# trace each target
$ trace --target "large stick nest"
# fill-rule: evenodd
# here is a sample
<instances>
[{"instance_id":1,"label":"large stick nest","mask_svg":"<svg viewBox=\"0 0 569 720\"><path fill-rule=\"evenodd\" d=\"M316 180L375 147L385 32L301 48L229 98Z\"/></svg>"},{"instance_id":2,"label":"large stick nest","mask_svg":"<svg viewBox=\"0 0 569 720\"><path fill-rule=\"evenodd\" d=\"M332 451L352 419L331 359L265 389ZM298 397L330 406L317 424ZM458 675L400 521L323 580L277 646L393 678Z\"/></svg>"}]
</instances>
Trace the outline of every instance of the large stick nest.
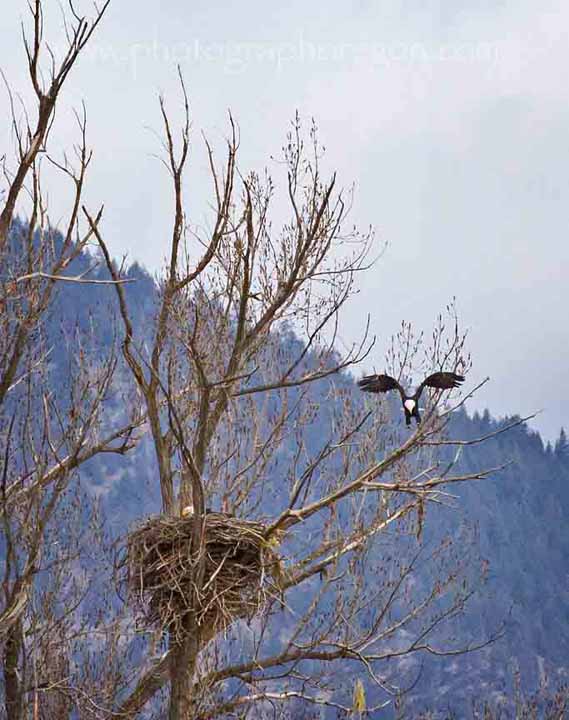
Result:
<instances>
[{"instance_id":1,"label":"large stick nest","mask_svg":"<svg viewBox=\"0 0 569 720\"><path fill-rule=\"evenodd\" d=\"M147 625L164 628L181 636L186 632L188 615L192 614L204 640L209 639L239 618L251 618L263 608L268 598L277 594L282 573L280 559L275 551L276 542L266 542L264 534L266 527L261 523L242 520L222 513L207 513L205 517L203 551L204 572L201 583L196 583L197 556L192 551L193 514L187 517L152 517L127 537L126 578L130 594L141 612Z\"/></svg>"}]
</instances>

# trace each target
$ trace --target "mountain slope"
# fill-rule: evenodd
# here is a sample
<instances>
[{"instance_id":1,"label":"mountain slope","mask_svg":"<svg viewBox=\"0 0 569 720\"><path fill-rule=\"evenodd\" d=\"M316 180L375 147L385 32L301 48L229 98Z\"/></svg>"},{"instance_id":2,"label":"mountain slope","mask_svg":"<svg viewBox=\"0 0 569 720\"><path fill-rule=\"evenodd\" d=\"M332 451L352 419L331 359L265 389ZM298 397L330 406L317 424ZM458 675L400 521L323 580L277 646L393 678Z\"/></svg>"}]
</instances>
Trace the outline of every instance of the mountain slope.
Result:
<instances>
[{"instance_id":1,"label":"mountain slope","mask_svg":"<svg viewBox=\"0 0 569 720\"><path fill-rule=\"evenodd\" d=\"M553 448L544 445L539 435L522 424L479 444L465 447L458 463L459 473L511 463L491 479L457 486L453 507L429 508L424 543L433 544L447 533L464 545L464 555L473 549L487 567L487 581L470 603L468 612L455 621L445 637L457 647L492 635L504 624L502 637L481 650L465 656L416 658L407 669L410 675L421 672L419 680L406 700L406 717L414 717L423 706L442 710L450 706L462 712L474 697L510 697L515 670L519 667L526 687L536 685L544 671L558 679L568 678L569 638L569 533L566 526L569 513L569 454L564 434ZM89 463L83 474L85 488L102 501L111 531L122 532L133 520L159 510L159 496L155 476L153 451L148 442L143 442L127 459L110 456ZM61 342L61 329L67 335L76 324L95 327L102 350L109 347L120 326L114 322L115 304L114 290L68 284L58 287L58 299L52 310L50 324L55 350L51 360L58 369L58 381L64 386L68 345ZM127 295L138 337L148 336L157 291L151 277L135 266L130 273L138 282L128 285ZM462 410L454 413L449 436L476 439L501 430L516 418L496 421L488 414L470 416ZM329 397L329 383L323 380L313 387L315 401L324 406L335 401ZM306 435L306 452L314 454L322 441L322 431L315 425ZM333 381L354 394L354 403L365 402L350 376L346 374ZM280 337L284 354L299 342L289 331ZM83 256L69 272L85 270L91 261ZM400 411L394 408L393 423L401 423ZM304 360L307 368L314 359L309 353ZM282 455L285 460L288 452L285 440Z\"/></svg>"}]
</instances>

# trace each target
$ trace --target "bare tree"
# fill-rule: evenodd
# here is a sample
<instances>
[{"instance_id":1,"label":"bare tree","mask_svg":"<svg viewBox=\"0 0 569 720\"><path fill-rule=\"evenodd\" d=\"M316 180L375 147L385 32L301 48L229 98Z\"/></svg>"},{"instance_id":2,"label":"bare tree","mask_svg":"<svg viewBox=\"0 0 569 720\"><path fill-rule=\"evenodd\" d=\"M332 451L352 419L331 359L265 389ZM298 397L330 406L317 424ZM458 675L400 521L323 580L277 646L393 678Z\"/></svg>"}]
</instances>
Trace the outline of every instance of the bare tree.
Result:
<instances>
[{"instance_id":1,"label":"bare tree","mask_svg":"<svg viewBox=\"0 0 569 720\"><path fill-rule=\"evenodd\" d=\"M217 169L212 149L207 145L216 206L211 235L203 237L185 223L181 182L189 145L189 108L181 79L186 117L178 153L163 100L166 160L173 183L175 212L170 263L162 289L151 354L135 344L124 292L99 229L91 223L116 285L125 331L124 354L138 384L151 425L160 473L164 513L177 514L192 501L195 512L196 594L208 579L199 568L205 525L204 498L229 514L266 520L266 542L279 538L286 563L281 588L258 621L247 661L229 663L223 638L212 642L211 633L192 618L185 638L171 637L166 654L145 673L119 711L136 714L164 683L170 683L169 718L231 716L251 704L304 702L342 707L329 699L333 660L355 662L383 692L396 694L401 690L376 669L388 660L419 652L445 654L429 640L438 627L463 609L471 590L459 590L465 569L457 558L449 564L448 543L430 551L413 549L408 536L419 537L428 504L444 499L443 485L486 477L490 471L461 476L452 472L454 462L443 464L436 454L453 407L440 410L441 393L432 396L425 422L406 439L391 433L383 406L367 407L353 398L339 373L365 359L372 345L365 340L340 357L334 347L339 313L353 292L355 275L365 268L371 235L346 228L349 203L334 178L323 180L316 128L312 126L306 143L297 117L283 149L284 187L291 217L277 232L271 220L271 204L279 186L271 177L237 172L238 139L233 121L224 170ZM424 364L464 371L470 366L456 319L449 334L440 318ZM398 365L399 376L408 372L422 346L405 326L388 361ZM289 622L287 599L300 586L309 598L275 655L275 625ZM410 593L418 570L428 559L441 565L435 582L416 597ZM374 560L372 551L396 531L397 542L387 562ZM289 323L304 340L293 351L284 349L282 331ZM306 436L318 424L322 440L311 447ZM383 579L371 592L365 579L370 571ZM315 388L325 382L329 390L329 406ZM239 680L229 699L225 690L227 679ZM278 462L284 444L290 450L286 463ZM265 517L271 497L274 517ZM174 412L160 413L165 404Z\"/></svg>"},{"instance_id":2,"label":"bare tree","mask_svg":"<svg viewBox=\"0 0 569 720\"><path fill-rule=\"evenodd\" d=\"M490 470L461 476L448 448L469 442L445 436L451 412L464 403L433 392L421 426L404 436L385 402L364 403L354 392L346 371L368 358L373 342L367 336L341 356L335 346L342 308L355 294L357 274L365 270L374 235L349 225L350 195L323 171L323 153L313 124L305 137L298 116L293 122L275 175L243 172L238 166L239 132L232 118L223 164L206 140L214 210L207 235L188 223L184 209L184 177L190 145L190 108L181 74L184 122L176 132L161 97L165 162L172 186L173 214L168 268L161 282L151 337L140 337L129 311L126 270L116 265L104 239L102 216L82 204L83 189L90 158L85 139L85 112L78 115L77 167L49 157L47 142L61 87L106 10L108 2L88 22L70 6L67 53L59 65L48 53L51 82L42 86L40 66L44 49L41 1L31 5L33 28L26 49L38 120L20 128L11 92L16 169L3 168L8 190L0 219L2 353L0 359L0 426L4 560L0 630L3 640L4 704L7 718L65 716L78 709L82 717L141 717L166 687L170 719L225 717L293 713L299 705L352 710L352 684L338 687L338 662L350 667L359 679L354 707L368 716L410 685L399 661L420 653L455 654L481 646L447 647L436 644L441 626L461 613L471 594L465 553L447 541L423 546L422 533L432 504L449 502L448 486L489 476ZM104 453L125 454L143 434L152 442L164 516L179 517L187 506L193 506L192 582L187 589L189 608L195 607L212 578L204 573L208 506L238 518L259 520L264 527L263 542L282 555L282 574L260 613L246 622L228 623L225 633L213 633L194 611L184 615L184 632L148 633L144 666L128 664L135 632L127 606L118 610L108 603L113 577L100 597L101 623L86 620L82 603L90 580L69 588L64 572L76 560L68 545L59 553L49 541L66 527L79 528L80 517L65 515L78 471L86 461ZM72 333L67 398L54 396L45 319L59 281L108 283L116 290L124 367L114 347L102 357L95 333ZM420 367L466 371L465 341L450 307L451 329L440 319L430 344L414 338L405 324L385 361L401 379ZM70 178L75 193L71 214L61 236L52 229L41 189L40 153ZM68 274L68 268L95 241L110 277ZM130 372L129 413L119 421L109 409L108 394L121 385L123 369ZM17 201L24 191L31 199L32 210L25 224L13 222ZM51 596L45 594L37 580L40 567L49 578ZM67 598L64 612L53 605L52 597ZM108 549L96 522L91 535ZM363 680L375 701L366 705Z\"/></svg>"},{"instance_id":3,"label":"bare tree","mask_svg":"<svg viewBox=\"0 0 569 720\"><path fill-rule=\"evenodd\" d=\"M32 33L23 33L29 76L36 100L34 111L24 108L4 77L15 144L13 163L8 153L2 156L4 186L0 224L0 445L2 576L0 611L4 708L7 719L27 717L30 706L29 681L46 670L38 667L38 659L60 632L70 607L61 615L61 604L77 605L85 589L66 582L63 567L74 561L74 548L58 549L53 529L64 517L70 531L72 524L70 495L78 491L72 484L79 466L99 453L124 453L130 448L137 419L104 435L102 421L117 362L113 346L105 355L90 330L62 329L57 342L72 347L68 368L58 368L54 357L60 350L49 331L50 315L60 282L89 283L112 282L90 278L89 271L74 276L68 272L92 240L92 230L80 218L81 200L91 156L86 140L86 110L76 113L79 142L74 148L74 160L54 158L49 152L49 141L56 106L64 83L108 7L107 1L90 20L77 14L72 3L66 25L67 49L59 60L44 39L42 3L31 2ZM59 233L51 223L42 185L42 164L48 163L68 178L72 189L71 212ZM38 579L49 573L54 587L60 590L57 604ZM14 218L18 201L31 209L25 223ZM57 372L65 372L65 394L55 391ZM53 635L48 638L48 617Z\"/></svg>"}]
</instances>

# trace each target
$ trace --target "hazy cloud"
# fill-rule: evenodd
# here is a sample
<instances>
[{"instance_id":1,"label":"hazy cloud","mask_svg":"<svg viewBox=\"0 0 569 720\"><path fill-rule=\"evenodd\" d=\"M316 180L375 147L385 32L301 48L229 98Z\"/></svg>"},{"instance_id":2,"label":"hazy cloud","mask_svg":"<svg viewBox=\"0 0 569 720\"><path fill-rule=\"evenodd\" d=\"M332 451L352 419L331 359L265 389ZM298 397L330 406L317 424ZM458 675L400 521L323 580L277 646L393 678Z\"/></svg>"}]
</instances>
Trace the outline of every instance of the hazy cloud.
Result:
<instances>
[{"instance_id":1,"label":"hazy cloud","mask_svg":"<svg viewBox=\"0 0 569 720\"><path fill-rule=\"evenodd\" d=\"M195 130L204 129L215 143L227 133L226 112L230 107L242 130L243 163L261 166L280 148L288 122L297 107L304 117L316 117L332 164L346 184L357 181L354 221L374 224L389 249L377 267L363 279L359 298L346 315L342 337L347 343L357 336L368 308L380 340L375 365L382 367L381 349L404 317L426 328L454 294L463 320L470 326L476 377L493 376L480 401L499 414L545 409L535 425L551 436L568 420L565 411L569 391L564 372L569 363L567 320L569 251L566 235L569 182L567 177L568 133L569 5L560 1L535 2L420 0L307 3L298 1L270 9L258 0L237 4L171 1L161 13L154 4L116 1L68 88L65 97L69 107L85 99L89 112L90 138L96 152L88 200L107 205L105 230L114 251L140 259L154 270L161 264L168 239L170 200L165 174L151 154L158 151L158 140L151 130L159 129L156 94L162 90L174 107L177 99L175 65L181 64L191 93ZM1 65L16 89L25 89L18 18L25 15L25 2L8 0L0 30ZM192 222L206 222L205 159L197 144L188 185L188 210ZM65 142L72 135L73 115L68 109L57 118L57 135ZM50 193L56 217L66 207L60 198L65 184L54 180ZM57 39L59 11L54 2L47 29ZM0 138L3 149L10 135L2 112Z\"/></svg>"}]
</instances>

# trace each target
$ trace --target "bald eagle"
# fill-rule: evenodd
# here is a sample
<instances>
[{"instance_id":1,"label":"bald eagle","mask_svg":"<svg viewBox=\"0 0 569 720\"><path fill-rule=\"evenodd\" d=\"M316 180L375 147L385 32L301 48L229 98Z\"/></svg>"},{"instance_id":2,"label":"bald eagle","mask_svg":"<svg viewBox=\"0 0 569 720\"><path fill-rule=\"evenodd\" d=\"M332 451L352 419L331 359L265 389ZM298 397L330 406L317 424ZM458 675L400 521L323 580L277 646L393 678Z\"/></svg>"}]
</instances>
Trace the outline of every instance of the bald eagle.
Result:
<instances>
[{"instance_id":1,"label":"bald eagle","mask_svg":"<svg viewBox=\"0 0 569 720\"><path fill-rule=\"evenodd\" d=\"M408 395L398 381L394 378L385 374L364 376L357 384L363 392L383 393L392 390L397 390L401 397L407 427L411 425L411 417L415 417L417 425L421 421L418 403L425 386L443 390L457 388L464 380L464 376L451 372L437 372L425 378L417 388L413 395Z\"/></svg>"},{"instance_id":2,"label":"bald eagle","mask_svg":"<svg viewBox=\"0 0 569 720\"><path fill-rule=\"evenodd\" d=\"M193 504L189 504L182 509L182 514L181 512L182 517L187 517L193 515L195 513ZM209 514L213 512L210 508L205 508L205 515Z\"/></svg>"},{"instance_id":3,"label":"bald eagle","mask_svg":"<svg viewBox=\"0 0 569 720\"><path fill-rule=\"evenodd\" d=\"M183 518L191 516L195 514L195 512L193 504L189 504L183 508L181 514ZM204 515L213 514L224 516L227 517L231 517L233 516L229 513L221 511L215 511L208 507L206 507L204 511Z\"/></svg>"}]
</instances>

